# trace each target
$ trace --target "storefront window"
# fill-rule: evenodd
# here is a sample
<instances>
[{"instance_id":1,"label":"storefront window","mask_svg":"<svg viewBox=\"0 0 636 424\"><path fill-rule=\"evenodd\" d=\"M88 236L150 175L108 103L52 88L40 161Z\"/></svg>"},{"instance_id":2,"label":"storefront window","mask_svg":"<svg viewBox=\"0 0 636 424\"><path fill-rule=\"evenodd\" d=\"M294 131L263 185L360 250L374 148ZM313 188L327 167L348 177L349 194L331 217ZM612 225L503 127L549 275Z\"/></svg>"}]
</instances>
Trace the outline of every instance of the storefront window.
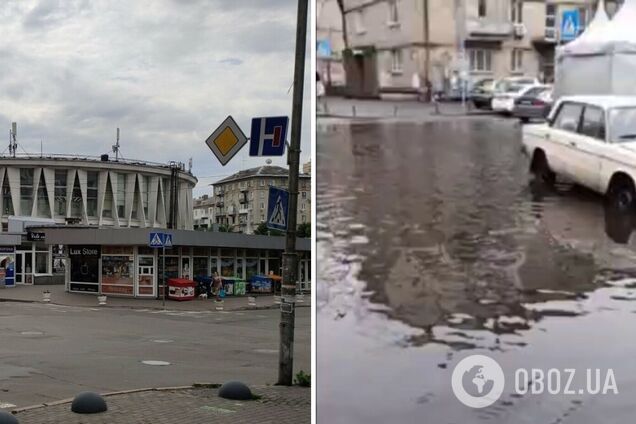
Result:
<instances>
[{"instance_id":1,"label":"storefront window","mask_svg":"<svg viewBox=\"0 0 636 424\"><path fill-rule=\"evenodd\" d=\"M98 274L99 270L100 246L69 246L69 254L71 269L71 274L70 291L77 291L98 292L98 285L99 281Z\"/></svg>"},{"instance_id":2,"label":"storefront window","mask_svg":"<svg viewBox=\"0 0 636 424\"><path fill-rule=\"evenodd\" d=\"M219 271L218 262L216 257L212 257L214 258L211 258L211 275L214 275L215 271L217 274Z\"/></svg>"},{"instance_id":3,"label":"storefront window","mask_svg":"<svg viewBox=\"0 0 636 424\"><path fill-rule=\"evenodd\" d=\"M269 259L268 260L268 269L269 273L273 273L272 272L276 275L281 275L281 263L280 259L276 258L271 258Z\"/></svg>"},{"instance_id":4,"label":"storefront window","mask_svg":"<svg viewBox=\"0 0 636 424\"><path fill-rule=\"evenodd\" d=\"M247 281L249 281L251 277L258 274L258 259L256 258L247 258L245 262L245 277Z\"/></svg>"},{"instance_id":5,"label":"storefront window","mask_svg":"<svg viewBox=\"0 0 636 424\"><path fill-rule=\"evenodd\" d=\"M190 261L190 257L182 257L182 278L187 279L191 279L192 274L191 273Z\"/></svg>"},{"instance_id":6,"label":"storefront window","mask_svg":"<svg viewBox=\"0 0 636 424\"><path fill-rule=\"evenodd\" d=\"M37 191L37 216L49 218L51 217L51 213L48 195L48 193L44 179L44 175L45 174L41 173Z\"/></svg>"},{"instance_id":7,"label":"storefront window","mask_svg":"<svg viewBox=\"0 0 636 424\"><path fill-rule=\"evenodd\" d=\"M59 275L61 274L65 274L66 263L64 258L65 256L65 250L63 245L52 245L52 272Z\"/></svg>"},{"instance_id":8,"label":"storefront window","mask_svg":"<svg viewBox=\"0 0 636 424\"><path fill-rule=\"evenodd\" d=\"M242 258L237 258L236 261L236 277L243 279L244 277L243 267L244 259Z\"/></svg>"},{"instance_id":9,"label":"storefront window","mask_svg":"<svg viewBox=\"0 0 636 424\"><path fill-rule=\"evenodd\" d=\"M133 295L133 256L123 256L104 255L102 258L102 293L115 294Z\"/></svg>"},{"instance_id":10,"label":"storefront window","mask_svg":"<svg viewBox=\"0 0 636 424\"><path fill-rule=\"evenodd\" d=\"M33 205L33 195L34 173L34 168L20 168L20 205L21 211L23 215L28 215L31 213Z\"/></svg>"},{"instance_id":11,"label":"storefront window","mask_svg":"<svg viewBox=\"0 0 636 424\"><path fill-rule=\"evenodd\" d=\"M38 274L47 274L48 272L49 255L48 251L46 252L36 252L35 257L35 273Z\"/></svg>"},{"instance_id":12,"label":"storefront window","mask_svg":"<svg viewBox=\"0 0 636 424\"><path fill-rule=\"evenodd\" d=\"M226 277L234 277L235 272L234 267L235 263L235 259L234 257L230 258L225 257L227 258L221 258L221 276Z\"/></svg>"},{"instance_id":13,"label":"storefront window","mask_svg":"<svg viewBox=\"0 0 636 424\"><path fill-rule=\"evenodd\" d=\"M193 260L193 266L194 276L197 277L204 276L208 276L208 258L206 257L194 257Z\"/></svg>"},{"instance_id":14,"label":"storefront window","mask_svg":"<svg viewBox=\"0 0 636 424\"><path fill-rule=\"evenodd\" d=\"M165 256L165 270L164 272L163 263L164 259L160 256L158 260L159 264L159 273L160 277L162 274L165 276L166 280L172 278L178 278L179 274L179 258L176 256ZM159 281L160 286L164 282Z\"/></svg>"}]
</instances>

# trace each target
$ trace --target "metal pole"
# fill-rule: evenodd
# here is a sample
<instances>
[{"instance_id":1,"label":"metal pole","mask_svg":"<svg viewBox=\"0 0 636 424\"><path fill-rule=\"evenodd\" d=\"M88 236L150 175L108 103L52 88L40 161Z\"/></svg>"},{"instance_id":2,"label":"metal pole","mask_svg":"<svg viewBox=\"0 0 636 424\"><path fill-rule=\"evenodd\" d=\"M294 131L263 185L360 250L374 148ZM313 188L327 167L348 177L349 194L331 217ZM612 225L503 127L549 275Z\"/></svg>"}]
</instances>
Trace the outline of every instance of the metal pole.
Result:
<instances>
[{"instance_id":1,"label":"metal pole","mask_svg":"<svg viewBox=\"0 0 636 424\"><path fill-rule=\"evenodd\" d=\"M162 276L163 285L162 290L162 303L164 311L165 309L165 300L166 284L166 280L165 259L165 244L162 248L163 253L162 256L162 271L163 269Z\"/></svg>"},{"instance_id":2,"label":"metal pole","mask_svg":"<svg viewBox=\"0 0 636 424\"><path fill-rule=\"evenodd\" d=\"M296 36L294 82L291 139L287 157L289 168L289 207L287 220L286 247L283 257L283 278L281 290L281 312L278 385L291 385L293 370L293 353L295 314L295 302L298 266L298 257L296 253L296 230L299 164L302 115L303 90L305 69L305 58L308 4L308 0L298 0L297 28Z\"/></svg>"}]
</instances>

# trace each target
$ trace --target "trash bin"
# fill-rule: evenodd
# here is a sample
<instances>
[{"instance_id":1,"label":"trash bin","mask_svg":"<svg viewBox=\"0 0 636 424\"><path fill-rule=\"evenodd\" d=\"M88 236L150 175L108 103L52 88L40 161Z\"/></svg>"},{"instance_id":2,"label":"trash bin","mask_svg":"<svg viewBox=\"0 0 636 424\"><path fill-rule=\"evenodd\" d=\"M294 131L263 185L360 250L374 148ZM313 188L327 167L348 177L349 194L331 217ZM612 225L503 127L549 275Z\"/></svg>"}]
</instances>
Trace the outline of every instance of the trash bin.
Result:
<instances>
[{"instance_id":1,"label":"trash bin","mask_svg":"<svg viewBox=\"0 0 636 424\"><path fill-rule=\"evenodd\" d=\"M234 295L234 288L236 280L232 278L223 277L222 280L222 285L226 296L230 296Z\"/></svg>"},{"instance_id":2,"label":"trash bin","mask_svg":"<svg viewBox=\"0 0 636 424\"><path fill-rule=\"evenodd\" d=\"M199 295L203 293L206 293L208 297L210 297L212 293L211 294L212 281L212 277L206 276L197 276L193 278L197 284L197 294Z\"/></svg>"},{"instance_id":3,"label":"trash bin","mask_svg":"<svg viewBox=\"0 0 636 424\"><path fill-rule=\"evenodd\" d=\"M250 279L250 293L272 293L273 286L272 281L269 277L261 275L253 275Z\"/></svg>"},{"instance_id":4,"label":"trash bin","mask_svg":"<svg viewBox=\"0 0 636 424\"><path fill-rule=\"evenodd\" d=\"M172 300L182 301L187 300L193 300L195 297L195 289L196 283L192 280L182 279L178 279L174 278L168 280L168 298Z\"/></svg>"}]
</instances>

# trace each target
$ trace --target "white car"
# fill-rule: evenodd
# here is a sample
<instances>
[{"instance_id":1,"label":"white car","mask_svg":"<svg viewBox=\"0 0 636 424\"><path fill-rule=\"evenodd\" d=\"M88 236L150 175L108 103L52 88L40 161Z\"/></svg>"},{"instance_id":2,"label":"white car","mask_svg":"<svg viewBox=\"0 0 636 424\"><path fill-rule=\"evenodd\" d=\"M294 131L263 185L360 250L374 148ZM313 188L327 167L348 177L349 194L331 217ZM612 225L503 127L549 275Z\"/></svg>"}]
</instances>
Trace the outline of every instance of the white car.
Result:
<instances>
[{"instance_id":1,"label":"white car","mask_svg":"<svg viewBox=\"0 0 636 424\"><path fill-rule=\"evenodd\" d=\"M521 97L532 88L537 87L547 87L541 85L535 80L522 79L520 80L510 80L510 82L504 85L494 93L491 106L492 110L496 112L511 113L513 112L515 104L515 100Z\"/></svg>"},{"instance_id":2,"label":"white car","mask_svg":"<svg viewBox=\"0 0 636 424\"><path fill-rule=\"evenodd\" d=\"M599 193L606 195L612 206L623 211L632 210L636 205L636 96L567 96L559 99L551 111L546 124L527 125L523 127L523 149L531 159L531 171L547 183L553 183L557 174Z\"/></svg>"}]
</instances>

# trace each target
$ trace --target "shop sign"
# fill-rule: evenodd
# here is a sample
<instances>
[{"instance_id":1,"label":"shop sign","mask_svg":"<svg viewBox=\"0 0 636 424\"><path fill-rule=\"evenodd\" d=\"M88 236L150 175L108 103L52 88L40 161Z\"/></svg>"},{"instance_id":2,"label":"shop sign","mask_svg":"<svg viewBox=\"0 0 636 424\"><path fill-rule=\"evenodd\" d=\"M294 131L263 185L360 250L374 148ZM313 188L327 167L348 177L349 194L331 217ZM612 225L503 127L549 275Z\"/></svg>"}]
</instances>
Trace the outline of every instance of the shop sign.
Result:
<instances>
[{"instance_id":1,"label":"shop sign","mask_svg":"<svg viewBox=\"0 0 636 424\"><path fill-rule=\"evenodd\" d=\"M30 241L45 241L45 233L43 232L36 232L28 231L27 234L27 240Z\"/></svg>"},{"instance_id":2,"label":"shop sign","mask_svg":"<svg viewBox=\"0 0 636 424\"><path fill-rule=\"evenodd\" d=\"M78 256L99 257L100 255L100 246L69 246L69 256Z\"/></svg>"},{"instance_id":3,"label":"shop sign","mask_svg":"<svg viewBox=\"0 0 636 424\"><path fill-rule=\"evenodd\" d=\"M15 251L15 247L13 246L0 246L0 254L3 253L14 253Z\"/></svg>"}]
</instances>

